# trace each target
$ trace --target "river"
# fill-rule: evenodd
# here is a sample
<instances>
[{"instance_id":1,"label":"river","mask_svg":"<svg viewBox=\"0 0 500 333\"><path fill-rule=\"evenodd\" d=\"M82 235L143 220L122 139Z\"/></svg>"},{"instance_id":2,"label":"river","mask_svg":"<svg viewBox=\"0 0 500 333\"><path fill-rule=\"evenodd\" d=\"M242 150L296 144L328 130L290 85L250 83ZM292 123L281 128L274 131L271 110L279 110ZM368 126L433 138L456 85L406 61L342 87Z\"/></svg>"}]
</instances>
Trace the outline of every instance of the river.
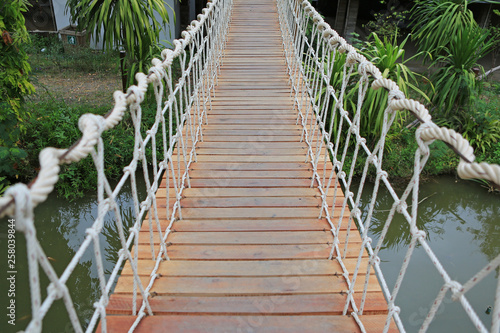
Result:
<instances>
[{"instance_id":1,"label":"river","mask_svg":"<svg viewBox=\"0 0 500 333\"><path fill-rule=\"evenodd\" d=\"M500 195L490 193L476 182L457 180L453 177L444 176L425 182L421 186L419 213L419 228L426 231L431 246L452 278L462 283L500 252ZM57 273L61 274L85 236L85 231L92 223L97 214L96 195L90 194L73 202L51 195L46 202L35 210L37 235ZM402 309L400 315L408 332L417 332L443 282L422 249L418 247L415 251L396 303ZM68 283L77 312L82 320L87 321L93 312L93 303L99 293L96 269L92 261L92 253L88 251ZM16 239L16 326L9 325L7 316L0 317L0 332L15 332L25 328L30 319L29 291L24 237L18 233ZM383 249L380 254L382 268L389 286L393 286L410 239L406 222L396 217ZM459 305L452 303L448 294L428 332L475 332L474 328ZM496 283L494 272L466 295L488 329L492 317L485 312L488 306L493 306ZM48 313L44 322L43 332L72 332L63 303L59 299ZM392 203L387 193L380 192L370 236L376 241L386 215ZM119 246L108 216L104 234L101 238L102 247L109 253L115 253ZM130 223L133 215L132 197L127 186L118 197L124 219ZM7 221L3 219L0 223L0 252L3 256L2 267L7 267ZM7 270L3 269L0 284L0 305L4 310L7 306ZM372 189L367 186L362 201L366 206ZM112 256L106 261L105 270L112 270ZM41 279L45 286L48 281Z\"/></svg>"}]
</instances>

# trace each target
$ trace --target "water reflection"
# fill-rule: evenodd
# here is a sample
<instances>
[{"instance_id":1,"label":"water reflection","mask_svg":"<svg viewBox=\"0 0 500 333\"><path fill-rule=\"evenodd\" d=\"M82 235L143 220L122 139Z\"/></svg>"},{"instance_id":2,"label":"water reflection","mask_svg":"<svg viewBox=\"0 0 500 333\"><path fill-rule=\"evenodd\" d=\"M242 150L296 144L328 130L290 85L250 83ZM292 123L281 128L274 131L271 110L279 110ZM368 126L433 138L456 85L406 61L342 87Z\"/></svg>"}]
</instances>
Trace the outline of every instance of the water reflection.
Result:
<instances>
[{"instance_id":1,"label":"water reflection","mask_svg":"<svg viewBox=\"0 0 500 333\"><path fill-rule=\"evenodd\" d=\"M500 251L500 195L489 193L476 183L456 180L452 177L441 177L422 184L420 190L417 227L427 233L427 239L438 258L452 279L464 283L476 272L497 256ZM401 316L408 332L417 332L443 282L424 250L417 247L412 258L396 304L402 308ZM379 256L382 260L382 269L390 287L394 285L411 237L407 221L397 213L389 229ZM440 309L434 323L429 327L429 332L475 332L462 307L451 301L449 293L445 302ZM488 306L493 305L496 285L495 275L491 274L466 295L486 327L490 327L492 318L484 313ZM374 217L369 234L375 245L379 238L393 202L387 190L381 188L375 208ZM374 186L367 184L363 192L362 201L362 218L367 218L369 200Z\"/></svg>"},{"instance_id":2,"label":"water reflection","mask_svg":"<svg viewBox=\"0 0 500 333\"><path fill-rule=\"evenodd\" d=\"M89 194L85 197L71 203L52 194L46 202L35 210L37 233L38 239L58 276L60 276L72 258L86 236L85 230L91 226L97 216L96 194ZM88 323L94 311L93 304L100 296L97 268L95 264L93 245L85 253L66 284L70 292L77 314L84 325ZM26 249L24 237L21 233L16 233L16 266L17 271L16 282L16 308L17 326L8 325L6 320L0 319L0 332L15 332L25 329L31 319L30 296L26 258ZM117 252L121 247L119 237L117 237L114 213L110 212L105 216L103 231L100 237L101 250L105 257L104 264L105 273L109 275L117 258ZM62 300L58 300L53 305L45 317L43 324L43 332L74 332ZM129 227L133 224L134 211L130 186L126 185L116 199L127 235ZM7 220L0 220L0 253L7 254ZM1 303L2 308L6 308L8 299L4 295L8 289L5 275L0 281ZM42 272L40 273L42 297L45 297L48 280ZM2 255L2 267L6 267L7 261L7 255ZM144 196L145 192L141 184L139 190L140 199ZM7 274L4 269L2 274Z\"/></svg>"}]
</instances>

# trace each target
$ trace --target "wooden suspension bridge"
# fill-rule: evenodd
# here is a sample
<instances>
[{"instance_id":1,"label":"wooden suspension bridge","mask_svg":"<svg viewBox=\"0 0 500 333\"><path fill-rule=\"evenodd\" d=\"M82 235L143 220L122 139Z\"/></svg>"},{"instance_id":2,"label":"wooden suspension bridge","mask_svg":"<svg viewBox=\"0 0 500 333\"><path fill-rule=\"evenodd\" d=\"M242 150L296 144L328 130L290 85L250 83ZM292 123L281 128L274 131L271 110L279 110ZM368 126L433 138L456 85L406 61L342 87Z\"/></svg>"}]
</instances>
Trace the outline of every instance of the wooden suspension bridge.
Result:
<instances>
[{"instance_id":1,"label":"wooden suspension bridge","mask_svg":"<svg viewBox=\"0 0 500 333\"><path fill-rule=\"evenodd\" d=\"M190 167L190 188L185 189L181 200L182 218L174 223L168 239L168 255L171 260L161 262L149 301L154 315L143 318L135 330L139 332L326 332L359 332L360 328L354 318L343 314L348 286L339 262L329 259L333 237L326 219L318 219L321 208L321 194L313 182L313 170L307 159L307 145L301 141L303 127L297 124L297 110L292 97L275 2L264 0L251 1L235 0L223 63L211 107L208 111L208 125L203 126L203 140L196 149L197 159ZM123 270L107 307L106 327L109 332L127 331L137 317L132 315L133 275L128 262ZM387 316L387 304L375 275L369 277L368 295L361 321L368 332L382 332ZM147 285L155 262L151 257L148 223L144 223L139 238L139 257L138 266L143 283ZM166 203L172 207L175 201L172 179L164 178L156 196L160 206L159 214L163 230L169 225ZM353 224L346 253L333 253L346 257L343 261L348 271L352 274L362 242ZM360 299L364 281L358 281L353 299ZM338 217L342 198L337 195L338 207L334 209L334 217ZM361 269L365 271L369 256L365 253ZM340 239L348 232L343 222ZM136 300L138 308L142 302L140 293ZM160 235L154 233L158 245ZM326 163L329 172L332 167L331 163ZM327 193L331 201L334 193ZM390 331L397 330L393 323Z\"/></svg>"}]
</instances>

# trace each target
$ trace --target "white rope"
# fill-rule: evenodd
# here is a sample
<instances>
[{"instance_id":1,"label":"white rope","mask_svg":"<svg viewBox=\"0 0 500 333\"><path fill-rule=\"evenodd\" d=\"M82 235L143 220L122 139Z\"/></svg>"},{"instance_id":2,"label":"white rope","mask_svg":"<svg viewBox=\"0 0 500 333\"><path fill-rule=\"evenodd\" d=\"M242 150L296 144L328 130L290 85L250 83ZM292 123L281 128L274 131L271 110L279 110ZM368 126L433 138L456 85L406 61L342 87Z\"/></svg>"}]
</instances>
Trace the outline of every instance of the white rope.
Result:
<instances>
[{"instance_id":1,"label":"white rope","mask_svg":"<svg viewBox=\"0 0 500 333\"><path fill-rule=\"evenodd\" d=\"M27 242L32 318L26 332L41 332L43 318L55 300L63 298L74 331L83 332L66 283L87 250L92 252L97 269L100 297L94 304L95 311L85 331L92 333L100 320L102 332L106 331L106 307L109 301L109 295L124 261L128 260L133 273L134 285L131 315L137 315L137 319L130 328L132 332L144 316L154 314L149 303L150 292L161 260L168 259L166 242L173 222L181 213L180 201L183 189L189 185L188 167L196 158L196 144L202 137L201 126L206 118L219 69L226 38L233 0L212 0L182 35L182 39L174 41L174 50L162 50L162 60L153 59L148 75L139 72L136 77L137 84L128 88L127 93L114 92L115 104L111 112L105 117L89 114L83 115L78 122L83 136L69 149L45 148L40 154L40 173L30 186L19 184L10 187L0 199L1 216L9 215L15 218L17 230L25 235ZM97 190L98 206L98 216L92 226L87 229L85 239L60 277L54 271L37 239L34 223L33 209L47 198L59 178L60 164L77 162L89 155L92 155L98 174ZM127 110L130 110L134 131L134 147L133 158L125 168L122 177L113 190L105 175L104 145L101 136L104 131L111 130L122 120ZM99 236L102 231L105 215L113 211L121 245L117 262L107 280L105 275ZM142 284L137 267L140 229L146 215L150 235L151 257L157 261L146 286ZM127 180L131 183L134 206L134 223L127 238L116 199ZM172 187L175 192L175 205L169 209L169 195L167 194L167 215L171 223L166 230L161 230L155 193L166 171L167 191ZM142 119L141 106L149 85L153 85L157 105L154 123L144 136L141 129ZM147 191L146 199L141 202L137 192L136 172L139 165L142 169ZM40 277L39 266L50 282L46 297L42 300L40 289ZM175 60L181 64L181 77L174 85L171 67ZM159 232L160 248L154 247L153 231ZM138 294L143 300L140 308L136 310L136 298ZM148 161L145 149L152 149L152 158ZM178 150L177 165L173 161L174 148ZM150 180L149 165L153 168L153 181ZM163 159L159 162L157 151L163 152ZM133 243L135 250L132 254L129 249ZM161 140L156 139L160 130ZM185 171L181 172L181 163Z\"/></svg>"},{"instance_id":2,"label":"white rope","mask_svg":"<svg viewBox=\"0 0 500 333\"><path fill-rule=\"evenodd\" d=\"M399 315L399 308L396 304L397 296L415 247L419 244L429 257L438 273L443 277L444 284L420 331L425 332L447 290L451 290L453 299L460 303L478 331L485 332L485 328L465 297L466 293L482 279L500 266L500 255L463 285L450 279L426 240L425 233L417 228L418 193L420 174L430 154L429 145L435 140L441 140L450 146L461 158L456 172L463 178L481 178L500 186L500 166L483 163L475 163L473 151L469 143L462 136L451 129L440 128L434 124L426 107L416 101L406 98L395 82L382 77L380 70L359 53L325 22L307 0L277 0L285 56L292 85L291 92L298 110L297 121L303 128L303 140L308 146L308 159L314 171L313 182L316 181L323 200L319 217L325 217L330 225L334 240L330 256L340 262L349 287L344 314L351 305L354 317L363 332L364 328L357 315L362 315L367 294L369 277L372 268L377 275L384 294L388 302L388 314L384 332L389 331L389 325L392 319L401 331L405 331ZM385 139L398 111L409 110L421 123L416 133L417 150L415 154L415 166L413 175L404 193L399 197L389 182L387 174L382 168ZM381 271L379 253L395 214L401 214L408 223L412 237L392 291L388 287ZM382 88L388 91L388 105L385 111L380 138L372 151L367 147L365 139L360 136L359 129L362 102L368 90ZM353 220L357 222L362 239L362 243L355 268L351 279L342 261L345 257L350 233L343 239L344 247L340 249L339 233L344 217L348 217L348 231ZM385 187L394 201L377 243L373 249L368 234L380 186ZM376 169L376 176L366 218L362 221L359 206L369 167ZM341 86L339 91L329 83L333 75L334 62L342 53L347 56L342 72ZM354 164L362 153L366 159L356 195L350 190L354 173ZM353 111L345 102L348 85L358 82L358 103ZM500 280L492 317L491 332L497 333L500 325ZM363 295L359 304L355 304L353 296L355 284L358 280L358 274L364 274ZM341 190L342 185L345 195L338 218L333 219L335 203ZM361 259L365 250L369 256L369 264L366 272L360 273ZM347 171L344 165L348 151L352 154L351 167ZM325 167L332 156L333 169L328 175ZM327 202L327 193L333 188L333 201ZM409 212L406 203L411 194L411 208ZM324 169L320 176L320 160ZM341 139L341 133L347 133L347 137Z\"/></svg>"},{"instance_id":3,"label":"white rope","mask_svg":"<svg viewBox=\"0 0 500 333\"><path fill-rule=\"evenodd\" d=\"M150 294L161 260L169 260L167 243L174 221L182 216L181 198L184 188L190 187L189 166L197 158L195 146L203 137L201 125L207 122L207 113L214 95L224 49L233 0L213 0L182 34L182 38L174 41L174 49L161 51L162 60L154 59L148 74L136 74L137 85L130 87L126 93L114 92L114 109L105 117L88 114L79 119L82 138L69 149L46 148L40 154L41 171L30 187L19 183L9 188L0 200L0 214L16 217L16 229L26 235L27 245L32 314L27 332L41 332L43 318L55 300L62 298L75 332L83 332L66 283L87 250L91 251L95 260L101 297L94 303L95 311L85 332L92 332L99 321L106 332L106 309L112 287L125 260L129 261L133 276L132 315L138 316L128 331L133 331L146 315L154 315L149 302ZM380 71L333 30L306 0L277 0L284 51L297 112L297 122L302 125L302 139L308 146L307 160L314 171L311 187L316 181L322 197L322 205L318 216L327 220L334 239L330 256L341 265L348 289L343 314L352 308L351 314L364 333L362 318L371 270L375 271L388 302L388 314L384 331L388 331L392 320L404 332L397 305L397 296L416 246L421 246L443 279L443 285L421 328L422 333L427 330L447 292L451 291L453 300L459 302L479 332L487 331L465 296L476 284L500 266L500 255L463 285L451 279L425 239L425 233L417 228L418 189L420 173L430 154L429 145L435 140L442 140L460 155L458 174L464 178L482 178L500 185L500 166L474 162L472 147L461 135L450 129L435 126L425 106L404 96L395 82L382 77ZM83 242L60 277L55 273L36 237L33 209L47 198L58 179L60 164L77 162L92 154L98 173L97 193L98 201L98 216L87 232ZM415 172L401 197L395 193L382 166L385 138L393 123L397 111L409 110L421 123L416 133ZM123 176L115 187L111 187L105 175L105 150L101 136L104 131L110 130L122 120L129 109L134 127L134 157L125 168ZM396 212L408 221L412 237L394 287L390 290L381 271L379 253ZM359 131L363 101L369 89L382 89L388 90L388 105L384 113L380 139L371 152ZM117 262L106 281L99 241L105 216L110 210L114 214L121 246ZM368 234L380 186L385 187L394 201L375 248ZM143 284L138 274L138 234L147 213L151 258L156 261L148 282ZM127 238L116 198L127 181L131 182L134 212L134 221ZM352 221L357 223L363 241L351 279L343 261L346 257ZM141 105L149 85L153 86L157 106L154 123L144 136L141 129L142 117ZM170 223L163 231L160 226L155 194L164 173L167 181L166 213ZM376 168L376 179L366 219L361 219L360 200L370 166ZM347 58L342 70L341 88L337 89L330 84L334 71L335 59L343 55ZM350 190L355 172L354 163L362 154L366 159L357 194ZM498 332L500 321L500 283L498 284L490 332ZM357 104L353 110L345 105L347 87L354 81L358 83ZM139 165L142 169L147 191L147 197L141 202L137 192L136 170ZM363 295L359 304L354 301L354 288L359 280L358 275L364 275ZM45 300L41 296L39 267L50 283ZM343 187L345 194L339 217L334 217L335 202ZM173 84L172 63L179 61L181 74L177 83ZM366 272L361 272L361 262L365 250L370 257ZM352 166L346 171L344 165L352 142ZM339 236L345 216L347 220L347 234L343 240ZM153 234L156 230L161 246L155 248ZM329 173L325 170L331 155L333 167ZM139 293L143 301L137 310L136 298ZM152 159L147 160L146 149L152 149ZM171 209L169 201L171 190L175 201ZM412 204L409 212L406 203L410 195ZM147 166L153 166L152 182ZM333 190L333 203L326 197ZM158 151L163 152L163 159L158 161ZM348 136L341 141L343 131ZM176 163L172 156L177 150ZM129 251L133 243L135 252Z\"/></svg>"}]
</instances>

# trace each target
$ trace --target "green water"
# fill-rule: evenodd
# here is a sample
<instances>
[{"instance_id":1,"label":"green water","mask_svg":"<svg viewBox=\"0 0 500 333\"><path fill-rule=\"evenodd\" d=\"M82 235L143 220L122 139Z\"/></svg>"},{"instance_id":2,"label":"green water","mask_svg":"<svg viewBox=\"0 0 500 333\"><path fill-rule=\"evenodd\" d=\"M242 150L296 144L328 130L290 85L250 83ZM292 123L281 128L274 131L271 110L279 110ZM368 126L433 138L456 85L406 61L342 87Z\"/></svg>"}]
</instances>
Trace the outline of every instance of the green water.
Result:
<instances>
[{"instance_id":1,"label":"green water","mask_svg":"<svg viewBox=\"0 0 500 333\"><path fill-rule=\"evenodd\" d=\"M491 194L474 182L458 181L451 177L441 177L421 185L421 199L426 198L420 205L420 228L426 230L430 244L452 278L463 283L476 271L482 267L500 251L500 196ZM93 194L71 203L51 195L47 202L36 209L37 235L57 273L61 274L85 236L85 231L92 223L97 215L96 198ZM401 317L408 332L417 332L433 300L442 284L442 280L420 246L415 251L397 301L402 310ZM83 321L88 321L93 312L93 303L99 294L96 268L92 261L92 251L87 251L68 283L77 312ZM7 309L0 318L0 332L12 332L24 329L30 320L29 287L27 278L26 255L24 236L18 233L16 239L16 327L8 324ZM387 239L387 243L381 253L382 265L389 287L393 286L409 240L409 233L405 222L396 218ZM451 302L449 295L428 332L475 332L460 305ZM487 327L490 326L491 316L484 313L486 308L493 305L496 279L494 273L474 288L467 297ZM55 302L44 321L44 332L73 332L61 300ZM371 235L375 243L388 210L392 203L386 193L382 192L377 205ZM116 253L119 245L110 223L112 216L107 215L104 234L101 238L102 248L111 254ZM130 222L133 215L132 198L126 187L118 199L124 219ZM7 265L7 221L3 219L0 223L0 250L2 267ZM0 307L6 310L8 299L7 269L2 268L0 286ZM113 254L105 263L106 271L112 269ZM367 187L362 200L367 203L371 189ZM42 294L45 294L46 278L43 282Z\"/></svg>"},{"instance_id":2,"label":"green water","mask_svg":"<svg viewBox=\"0 0 500 333\"><path fill-rule=\"evenodd\" d=\"M470 181L457 180L453 177L440 177L422 184L420 194L418 227L427 233L427 241L452 279L464 284L476 272L482 268L500 252L500 195L489 193L478 184ZM414 252L395 304L401 307L400 315L407 332L417 332L444 282L422 247L418 246ZM386 239L385 245L380 254L382 270L391 291L394 285L411 237L406 221L397 213ZM449 292L427 332L477 332L461 305L451 301L451 294ZM465 295L489 331L492 316L485 313L486 309L494 304L497 272L491 274ZM384 223L393 202L387 191L381 190L370 234L374 245L378 240ZM373 187L369 185L362 193L365 207L371 195ZM366 206L362 216L368 214Z\"/></svg>"},{"instance_id":3,"label":"green water","mask_svg":"<svg viewBox=\"0 0 500 333\"><path fill-rule=\"evenodd\" d=\"M45 203L36 208L35 212L36 220L37 236L57 274L60 276L86 236L86 229L91 227L97 215L96 195L91 193L80 199L70 202L51 194ZM95 264L93 245L85 253L82 259L67 283L78 315L81 321L88 322L94 311L93 304L100 295L97 271ZM27 265L26 260L26 244L23 233L16 233L16 298L16 326L9 325L5 310L0 318L0 332L14 332L25 329L31 318L31 312ZM106 254L104 265L105 271L110 273L117 258L116 254L120 246L112 221L114 217L112 213L108 213L105 219L103 233L100 237L101 250ZM62 300L57 300L47 314L43 322L43 332L74 332ZM117 200L125 224L130 226L133 219L133 201L129 186L125 185ZM0 252L3 256L2 261L2 267L7 267L7 239L8 225L7 220L0 220ZM8 298L7 270L2 268L0 286L0 305L3 310L9 305ZM40 272L42 284L42 296L45 297L48 279ZM140 195L145 193L139 189Z\"/></svg>"}]
</instances>

